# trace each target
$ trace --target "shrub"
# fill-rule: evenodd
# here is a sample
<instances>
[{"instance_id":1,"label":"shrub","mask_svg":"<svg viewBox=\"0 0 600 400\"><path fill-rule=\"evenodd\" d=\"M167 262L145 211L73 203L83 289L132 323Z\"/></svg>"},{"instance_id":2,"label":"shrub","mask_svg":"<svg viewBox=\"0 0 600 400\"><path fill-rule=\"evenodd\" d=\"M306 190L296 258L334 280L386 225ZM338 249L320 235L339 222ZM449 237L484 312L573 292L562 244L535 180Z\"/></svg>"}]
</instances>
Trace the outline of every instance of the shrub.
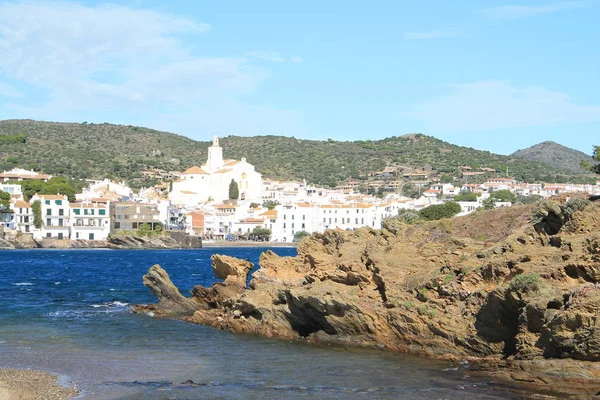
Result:
<instances>
[{"instance_id":1,"label":"shrub","mask_svg":"<svg viewBox=\"0 0 600 400\"><path fill-rule=\"evenodd\" d=\"M459 204L455 202L446 202L445 204L437 205L433 205L425 208L419 211L420 217L424 219L429 221L438 220L444 218L449 218L461 212L461 208Z\"/></svg>"},{"instance_id":2,"label":"shrub","mask_svg":"<svg viewBox=\"0 0 600 400\"><path fill-rule=\"evenodd\" d=\"M539 274L535 273L531 273L529 274L524 274L518 275L512 279L509 285L509 290L515 292L524 293L537 291L542 287L543 282Z\"/></svg>"},{"instance_id":3,"label":"shrub","mask_svg":"<svg viewBox=\"0 0 600 400\"><path fill-rule=\"evenodd\" d=\"M567 201L563 208L563 213L567 219L571 219L573 215L576 211L580 211L584 209L591 203L588 199L580 198L575 198Z\"/></svg>"}]
</instances>

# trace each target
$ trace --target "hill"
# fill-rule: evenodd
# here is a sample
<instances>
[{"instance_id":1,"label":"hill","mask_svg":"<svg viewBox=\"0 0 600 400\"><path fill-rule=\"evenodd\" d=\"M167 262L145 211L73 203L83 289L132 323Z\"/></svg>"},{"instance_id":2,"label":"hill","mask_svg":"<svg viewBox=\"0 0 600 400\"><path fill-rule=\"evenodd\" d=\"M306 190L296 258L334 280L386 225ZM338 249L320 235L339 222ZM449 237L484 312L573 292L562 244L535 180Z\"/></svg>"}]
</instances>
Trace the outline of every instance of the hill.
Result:
<instances>
[{"instance_id":1,"label":"hill","mask_svg":"<svg viewBox=\"0 0 600 400\"><path fill-rule=\"evenodd\" d=\"M266 177L276 179L304 179L314 184L334 185L350 177L358 178L361 174L382 169L391 164L420 167L427 166L449 175L459 176L458 166L466 165L476 168L487 167L502 171L508 168L511 176L523 181L579 181L587 179L585 175L569 173L551 168L539 162L457 146L423 134L412 134L373 141L326 141L304 140L281 136L265 136L249 137L229 136L221 139L225 157L239 159L244 156ZM30 120L0 120L0 170L21 167L79 178L96 178L107 177L126 179L134 186L154 184L151 180L144 179L140 171L154 167L169 171L182 170L205 161L209 142L196 141L183 136L135 126L103 124L42 122Z\"/></svg>"},{"instance_id":2,"label":"hill","mask_svg":"<svg viewBox=\"0 0 600 400\"><path fill-rule=\"evenodd\" d=\"M525 149L519 150L510 155L513 157L525 159L541 162L557 170L569 173L585 173L585 171L581 166L581 162L584 161L593 164L594 161L592 157L582 152L551 141L546 141Z\"/></svg>"}]
</instances>

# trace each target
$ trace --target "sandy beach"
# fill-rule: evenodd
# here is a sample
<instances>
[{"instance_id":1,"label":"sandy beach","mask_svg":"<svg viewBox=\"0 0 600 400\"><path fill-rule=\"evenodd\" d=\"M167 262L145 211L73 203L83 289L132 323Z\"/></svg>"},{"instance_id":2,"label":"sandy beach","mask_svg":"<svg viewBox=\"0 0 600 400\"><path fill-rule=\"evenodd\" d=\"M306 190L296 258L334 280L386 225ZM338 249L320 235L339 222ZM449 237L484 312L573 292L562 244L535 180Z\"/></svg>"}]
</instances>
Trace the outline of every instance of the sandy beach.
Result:
<instances>
[{"instance_id":1,"label":"sandy beach","mask_svg":"<svg viewBox=\"0 0 600 400\"><path fill-rule=\"evenodd\" d=\"M59 385L57 376L46 372L27 370L23 370L0 368L0 400L63 400L72 398L77 394L77 390L73 388L66 388Z\"/></svg>"}]
</instances>

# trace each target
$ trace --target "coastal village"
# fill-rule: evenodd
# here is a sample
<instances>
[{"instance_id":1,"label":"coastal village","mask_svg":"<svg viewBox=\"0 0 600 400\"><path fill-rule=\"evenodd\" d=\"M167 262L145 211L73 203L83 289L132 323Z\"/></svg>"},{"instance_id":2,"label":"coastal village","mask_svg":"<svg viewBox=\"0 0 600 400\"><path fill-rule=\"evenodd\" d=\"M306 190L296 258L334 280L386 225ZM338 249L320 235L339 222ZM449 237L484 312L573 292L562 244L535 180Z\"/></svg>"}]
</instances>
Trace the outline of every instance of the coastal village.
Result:
<instances>
[{"instance_id":1,"label":"coastal village","mask_svg":"<svg viewBox=\"0 0 600 400\"><path fill-rule=\"evenodd\" d=\"M182 171L147 170L144 175L162 180L161 184L134 192L126 183L107 180L90 180L87 187L71 201L63 194L36 194L25 200L19 182L36 179L47 181L52 176L28 170L16 169L0 173L0 191L10 194L9 206L0 213L2 231L5 237L28 235L34 240L49 243L68 240L101 241L119 232L140 231L174 231L200 237L206 242L217 241L254 240L291 243L308 234L324 232L329 229L350 230L362 227L381 228L383 219L397 215L403 209L418 211L429 206L459 199L466 193L476 194L467 201L457 201L461 208L460 216L479 210L495 191L508 191L519 197L537 196L544 198L567 193L586 193L600 196L600 180L594 184L523 183L485 167L475 171L467 166L459 168L463 178L484 177L483 183L444 183L436 172L428 169L393 166L367 174L362 180L349 180L334 188L319 187L304 181L277 181L266 179L244 158L240 160L225 159L216 136L208 150L206 163ZM406 184L416 189L416 195L407 198L402 192ZM494 207L512 206L511 201L495 201ZM34 203L40 204L37 225Z\"/></svg>"}]
</instances>

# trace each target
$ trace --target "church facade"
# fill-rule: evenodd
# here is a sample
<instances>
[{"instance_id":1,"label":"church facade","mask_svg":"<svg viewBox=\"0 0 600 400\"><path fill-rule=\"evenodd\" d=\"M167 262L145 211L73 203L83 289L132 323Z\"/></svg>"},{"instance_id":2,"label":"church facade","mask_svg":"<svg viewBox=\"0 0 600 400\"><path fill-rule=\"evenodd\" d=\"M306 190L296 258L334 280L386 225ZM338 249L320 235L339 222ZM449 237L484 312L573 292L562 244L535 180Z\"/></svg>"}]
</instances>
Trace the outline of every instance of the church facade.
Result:
<instances>
[{"instance_id":1,"label":"church facade","mask_svg":"<svg viewBox=\"0 0 600 400\"><path fill-rule=\"evenodd\" d=\"M262 175L255 171L254 166L248 163L244 157L240 161L228 159L223 159L223 150L219 145L219 139L215 135L212 145L208 148L208 161L199 167L194 166L185 171L179 180L174 182L169 197L172 203L185 206L193 206L199 203L209 201L221 202L229 198L229 187L232 180L239 186L239 199L244 200L261 202Z\"/></svg>"}]
</instances>

